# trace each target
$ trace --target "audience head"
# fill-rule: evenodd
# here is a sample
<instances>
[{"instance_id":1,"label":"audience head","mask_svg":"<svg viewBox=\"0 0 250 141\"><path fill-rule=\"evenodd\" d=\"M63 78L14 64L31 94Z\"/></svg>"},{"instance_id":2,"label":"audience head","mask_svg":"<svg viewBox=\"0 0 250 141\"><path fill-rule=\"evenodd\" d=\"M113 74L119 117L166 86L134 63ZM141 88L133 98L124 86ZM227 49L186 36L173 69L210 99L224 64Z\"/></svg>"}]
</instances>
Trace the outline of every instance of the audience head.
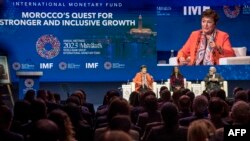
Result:
<instances>
[{"instance_id":1,"label":"audience head","mask_svg":"<svg viewBox=\"0 0 250 141\"><path fill-rule=\"evenodd\" d=\"M75 135L73 128L73 126L69 117L67 113L61 110L57 109L58 110L54 110L49 114L48 119L49 119L55 123L56 123L56 124L59 128L59 137L61 141L72 141L74 138L74 133Z\"/></svg>"},{"instance_id":2,"label":"audience head","mask_svg":"<svg viewBox=\"0 0 250 141\"><path fill-rule=\"evenodd\" d=\"M128 133L131 127L131 121L129 115L117 115L113 117L109 125L109 129L112 130L120 130L125 132Z\"/></svg>"},{"instance_id":3,"label":"audience head","mask_svg":"<svg viewBox=\"0 0 250 141\"><path fill-rule=\"evenodd\" d=\"M43 101L47 102L47 96L48 98L47 91L43 89L41 89L37 91L37 97L38 99L42 99Z\"/></svg>"},{"instance_id":4,"label":"audience head","mask_svg":"<svg viewBox=\"0 0 250 141\"><path fill-rule=\"evenodd\" d=\"M107 92L105 96L104 103L103 101L104 105L107 104L109 105L113 98L120 97L120 93L116 90L111 90L107 91Z\"/></svg>"},{"instance_id":5,"label":"audience head","mask_svg":"<svg viewBox=\"0 0 250 141\"><path fill-rule=\"evenodd\" d=\"M75 96L76 95L71 95L71 96L67 98L66 103L69 104L73 104L77 106L80 106L81 103L79 97Z\"/></svg>"},{"instance_id":6,"label":"audience head","mask_svg":"<svg viewBox=\"0 0 250 141\"><path fill-rule=\"evenodd\" d=\"M47 91L47 98L49 102L55 103L56 102L55 99L54 95L51 91Z\"/></svg>"},{"instance_id":7,"label":"audience head","mask_svg":"<svg viewBox=\"0 0 250 141\"><path fill-rule=\"evenodd\" d=\"M183 95L179 98L178 105L180 110L190 110L191 104L190 96L189 98L187 95Z\"/></svg>"},{"instance_id":8,"label":"audience head","mask_svg":"<svg viewBox=\"0 0 250 141\"><path fill-rule=\"evenodd\" d=\"M172 127L178 124L178 110L175 104L174 104L170 102L166 102L162 107L161 112L162 118L164 122L167 127Z\"/></svg>"},{"instance_id":9,"label":"audience head","mask_svg":"<svg viewBox=\"0 0 250 141\"><path fill-rule=\"evenodd\" d=\"M145 99L144 104L145 110L148 112L153 112L157 110L158 108L157 98L156 97L152 95L148 95Z\"/></svg>"},{"instance_id":10,"label":"audience head","mask_svg":"<svg viewBox=\"0 0 250 141\"><path fill-rule=\"evenodd\" d=\"M46 118L47 116L47 110L45 102L41 99L38 99L34 100L31 104L31 113L30 115L31 119L33 122L38 120L41 119Z\"/></svg>"},{"instance_id":11,"label":"audience head","mask_svg":"<svg viewBox=\"0 0 250 141\"><path fill-rule=\"evenodd\" d=\"M56 93L54 93L55 102L58 104L61 104L61 99L60 94Z\"/></svg>"},{"instance_id":12,"label":"audience head","mask_svg":"<svg viewBox=\"0 0 250 141\"><path fill-rule=\"evenodd\" d=\"M216 129L212 123L211 122L211 121L204 119L198 119L200 120L196 120L191 123L188 128L188 141L207 141L215 135Z\"/></svg>"},{"instance_id":13,"label":"audience head","mask_svg":"<svg viewBox=\"0 0 250 141\"><path fill-rule=\"evenodd\" d=\"M182 88L181 90L180 88L182 95L186 95L186 93L187 93L191 90L187 88Z\"/></svg>"},{"instance_id":14,"label":"audience head","mask_svg":"<svg viewBox=\"0 0 250 141\"><path fill-rule=\"evenodd\" d=\"M204 116L205 112L207 111L208 105L208 101L206 97L202 95L198 95L200 96L196 96L193 102L193 105L192 105L194 113L196 114L194 115L200 116Z\"/></svg>"},{"instance_id":15,"label":"audience head","mask_svg":"<svg viewBox=\"0 0 250 141\"><path fill-rule=\"evenodd\" d=\"M167 89L168 91L168 87L166 86L162 86L160 89L159 93L163 92L162 91Z\"/></svg>"},{"instance_id":16,"label":"audience head","mask_svg":"<svg viewBox=\"0 0 250 141\"><path fill-rule=\"evenodd\" d=\"M84 96L82 92L83 91L77 90L76 91L75 90L71 96L74 96L78 98L80 103L80 105L84 105L82 104L85 103Z\"/></svg>"},{"instance_id":17,"label":"audience head","mask_svg":"<svg viewBox=\"0 0 250 141\"><path fill-rule=\"evenodd\" d=\"M241 100L247 102L248 102L248 96L246 91L244 90L240 90L239 92L238 90L234 97L235 99L235 101L237 101Z\"/></svg>"},{"instance_id":18,"label":"audience head","mask_svg":"<svg viewBox=\"0 0 250 141\"><path fill-rule=\"evenodd\" d=\"M249 123L250 113L250 108L249 104L243 101L238 101L235 103L234 104L231 110L231 118L233 119L233 123L236 124L244 124L244 125Z\"/></svg>"},{"instance_id":19,"label":"audience head","mask_svg":"<svg viewBox=\"0 0 250 141\"><path fill-rule=\"evenodd\" d=\"M68 115L69 116L72 123L74 127L77 127L82 120L83 122L83 115L80 107L77 105L73 103L74 104L70 103L68 104L66 104L63 108L63 109Z\"/></svg>"},{"instance_id":20,"label":"audience head","mask_svg":"<svg viewBox=\"0 0 250 141\"><path fill-rule=\"evenodd\" d=\"M122 98L120 98L116 97L118 98L113 99L109 107L108 112L107 118L109 122L110 123L113 117L117 115L130 115L130 107L128 102L126 102L128 101Z\"/></svg>"},{"instance_id":21,"label":"audience head","mask_svg":"<svg viewBox=\"0 0 250 141\"><path fill-rule=\"evenodd\" d=\"M122 131L117 131L113 130L115 131L109 131L105 132L103 136L98 140L100 141L132 141L132 138L126 133Z\"/></svg>"},{"instance_id":22,"label":"audience head","mask_svg":"<svg viewBox=\"0 0 250 141\"><path fill-rule=\"evenodd\" d=\"M225 101L226 101L226 94L224 90L223 89L219 89L216 94L216 96L220 98Z\"/></svg>"},{"instance_id":23,"label":"audience head","mask_svg":"<svg viewBox=\"0 0 250 141\"><path fill-rule=\"evenodd\" d=\"M195 96L194 92L190 91L185 94L190 97L191 103L193 103L193 101L195 97Z\"/></svg>"},{"instance_id":24,"label":"audience head","mask_svg":"<svg viewBox=\"0 0 250 141\"><path fill-rule=\"evenodd\" d=\"M59 131L58 127L53 121L46 119L41 119L37 121L34 125L33 129L31 131L30 137L30 141L58 141L59 139Z\"/></svg>"},{"instance_id":25,"label":"audience head","mask_svg":"<svg viewBox=\"0 0 250 141\"><path fill-rule=\"evenodd\" d=\"M208 109L211 116L222 116L223 112L226 110L225 107L225 103L226 105L225 101L224 101L221 99L217 97L213 97L209 102L209 107Z\"/></svg>"},{"instance_id":26,"label":"audience head","mask_svg":"<svg viewBox=\"0 0 250 141\"><path fill-rule=\"evenodd\" d=\"M129 101L130 105L135 106L133 107L140 106L140 94L138 92L134 91L130 94L129 99Z\"/></svg>"},{"instance_id":27,"label":"audience head","mask_svg":"<svg viewBox=\"0 0 250 141\"><path fill-rule=\"evenodd\" d=\"M182 95L182 94L181 90L177 90L175 91L174 91L172 96L173 102L177 105L178 105L178 101L179 99Z\"/></svg>"},{"instance_id":28,"label":"audience head","mask_svg":"<svg viewBox=\"0 0 250 141\"><path fill-rule=\"evenodd\" d=\"M87 99L87 95L85 91L86 90L80 89L78 90L81 91L83 95L83 102L85 103Z\"/></svg>"},{"instance_id":29,"label":"audience head","mask_svg":"<svg viewBox=\"0 0 250 141\"><path fill-rule=\"evenodd\" d=\"M210 99L210 96L208 92L204 90L201 95L205 96L209 102Z\"/></svg>"},{"instance_id":30,"label":"audience head","mask_svg":"<svg viewBox=\"0 0 250 141\"><path fill-rule=\"evenodd\" d=\"M163 101L171 101L171 92L167 89L164 90L160 92L160 96Z\"/></svg>"},{"instance_id":31,"label":"audience head","mask_svg":"<svg viewBox=\"0 0 250 141\"><path fill-rule=\"evenodd\" d=\"M25 100L31 103L35 98L35 94L36 94L35 90L31 90L33 89L29 90L25 93L24 100Z\"/></svg>"},{"instance_id":32,"label":"audience head","mask_svg":"<svg viewBox=\"0 0 250 141\"><path fill-rule=\"evenodd\" d=\"M149 90L151 91L146 91L146 92L140 95L140 104L142 105L146 104L143 102L145 102L145 98L150 95L154 96L155 98L156 96L156 95L153 91Z\"/></svg>"},{"instance_id":33,"label":"audience head","mask_svg":"<svg viewBox=\"0 0 250 141\"><path fill-rule=\"evenodd\" d=\"M209 91L210 98L215 97L217 97L217 90L213 90Z\"/></svg>"},{"instance_id":34,"label":"audience head","mask_svg":"<svg viewBox=\"0 0 250 141\"><path fill-rule=\"evenodd\" d=\"M243 88L241 87L235 87L233 91L233 95L234 95L239 91L243 90Z\"/></svg>"}]
</instances>

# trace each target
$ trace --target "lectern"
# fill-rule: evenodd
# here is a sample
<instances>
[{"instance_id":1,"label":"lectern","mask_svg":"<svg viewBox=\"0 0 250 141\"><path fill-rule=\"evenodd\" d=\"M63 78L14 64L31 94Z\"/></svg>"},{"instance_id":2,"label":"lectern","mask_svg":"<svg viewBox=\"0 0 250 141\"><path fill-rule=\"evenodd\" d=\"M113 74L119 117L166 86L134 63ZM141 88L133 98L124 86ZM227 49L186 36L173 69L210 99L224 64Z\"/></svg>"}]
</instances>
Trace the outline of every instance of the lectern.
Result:
<instances>
[{"instance_id":1,"label":"lectern","mask_svg":"<svg viewBox=\"0 0 250 141\"><path fill-rule=\"evenodd\" d=\"M132 91L132 86L128 84L126 86L125 84L123 85L122 86L123 98L129 101L129 98Z\"/></svg>"},{"instance_id":2,"label":"lectern","mask_svg":"<svg viewBox=\"0 0 250 141\"><path fill-rule=\"evenodd\" d=\"M43 72L39 71L18 71L20 72L16 72L16 74L19 78L19 99L23 99L25 94L28 90L32 90L37 91L39 88L39 80L40 78L43 74Z\"/></svg>"}]
</instances>

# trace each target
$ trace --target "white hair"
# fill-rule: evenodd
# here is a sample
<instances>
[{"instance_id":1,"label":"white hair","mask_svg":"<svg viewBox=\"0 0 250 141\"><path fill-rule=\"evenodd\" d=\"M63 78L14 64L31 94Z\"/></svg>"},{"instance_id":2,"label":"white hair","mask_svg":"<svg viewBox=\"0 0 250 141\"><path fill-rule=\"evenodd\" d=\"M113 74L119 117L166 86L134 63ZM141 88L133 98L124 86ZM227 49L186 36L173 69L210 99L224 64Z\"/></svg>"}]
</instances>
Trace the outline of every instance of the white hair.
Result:
<instances>
[{"instance_id":1,"label":"white hair","mask_svg":"<svg viewBox=\"0 0 250 141\"><path fill-rule=\"evenodd\" d=\"M216 68L213 66L211 66L209 70L214 70L214 72L216 72Z\"/></svg>"}]
</instances>

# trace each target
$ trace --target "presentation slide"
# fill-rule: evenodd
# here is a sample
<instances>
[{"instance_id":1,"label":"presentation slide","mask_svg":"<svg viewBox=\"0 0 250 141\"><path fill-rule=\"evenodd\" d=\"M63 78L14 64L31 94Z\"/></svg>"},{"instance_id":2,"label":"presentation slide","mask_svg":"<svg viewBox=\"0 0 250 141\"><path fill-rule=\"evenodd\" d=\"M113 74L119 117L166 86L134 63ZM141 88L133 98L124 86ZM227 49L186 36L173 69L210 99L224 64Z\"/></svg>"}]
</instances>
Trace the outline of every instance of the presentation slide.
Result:
<instances>
[{"instance_id":1,"label":"presentation slide","mask_svg":"<svg viewBox=\"0 0 250 141\"><path fill-rule=\"evenodd\" d=\"M213 9L219 14L220 19L215 27L229 34L231 44L237 53L235 57L216 65L217 71L227 80L250 80L250 51L250 1L231 1L223 0L199 1L189 0L173 1L159 0L155 1L151 0L137 0L136 2L132 0L5 0L0 3L0 46L1 56L7 56L9 72L11 81L16 82L20 79L16 76L16 72L25 71L42 71L43 75L40 80L42 82L92 82L131 81L142 65L147 65L149 73L154 77L155 81L167 80L172 72L173 66L178 64L170 62L171 58L176 61L176 57L177 53L186 42L192 31L201 29L201 13L207 9ZM180 70L187 80L202 80L208 72L210 66L198 65L200 66L181 66Z\"/></svg>"}]
</instances>

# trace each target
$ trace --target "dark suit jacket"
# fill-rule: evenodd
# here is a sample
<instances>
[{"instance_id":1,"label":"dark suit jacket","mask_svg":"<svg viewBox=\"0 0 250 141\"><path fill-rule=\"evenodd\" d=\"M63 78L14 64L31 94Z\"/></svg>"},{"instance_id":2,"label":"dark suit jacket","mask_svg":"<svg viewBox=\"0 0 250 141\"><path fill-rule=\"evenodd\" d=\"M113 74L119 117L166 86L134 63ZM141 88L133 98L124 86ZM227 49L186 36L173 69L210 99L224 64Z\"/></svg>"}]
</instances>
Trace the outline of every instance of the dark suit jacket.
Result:
<instances>
[{"instance_id":1,"label":"dark suit jacket","mask_svg":"<svg viewBox=\"0 0 250 141\"><path fill-rule=\"evenodd\" d=\"M22 135L12 132L4 130L0 130L0 140L3 141L23 141L24 139Z\"/></svg>"},{"instance_id":2,"label":"dark suit jacket","mask_svg":"<svg viewBox=\"0 0 250 141\"><path fill-rule=\"evenodd\" d=\"M179 123L181 127L182 126L188 127L191 122L199 119L208 119L208 118L204 116L200 116L192 115L192 116L184 118L179 119Z\"/></svg>"},{"instance_id":3,"label":"dark suit jacket","mask_svg":"<svg viewBox=\"0 0 250 141\"><path fill-rule=\"evenodd\" d=\"M143 133L146 125L146 124L154 122L160 122L162 121L161 114L159 111L157 111L152 113L146 112L139 114L137 124L137 127L138 125L141 129Z\"/></svg>"},{"instance_id":4,"label":"dark suit jacket","mask_svg":"<svg viewBox=\"0 0 250 141\"><path fill-rule=\"evenodd\" d=\"M208 91L215 90L219 90L221 86L224 79L223 78L220 74L216 73L215 74L215 78L219 79L217 80L219 81L210 81L209 79L213 77L213 75L210 75L208 73L204 79L206 87L207 92Z\"/></svg>"},{"instance_id":5,"label":"dark suit jacket","mask_svg":"<svg viewBox=\"0 0 250 141\"><path fill-rule=\"evenodd\" d=\"M160 125L162 126L157 126L152 128L149 134L147 139L145 140L148 141L187 141L187 128L176 126L178 127L172 128L167 127L164 125Z\"/></svg>"},{"instance_id":6,"label":"dark suit jacket","mask_svg":"<svg viewBox=\"0 0 250 141\"><path fill-rule=\"evenodd\" d=\"M86 103L88 102L84 103L83 102L83 106L87 107L89 111L92 115L93 117L95 114L94 105L91 103Z\"/></svg>"}]
</instances>

